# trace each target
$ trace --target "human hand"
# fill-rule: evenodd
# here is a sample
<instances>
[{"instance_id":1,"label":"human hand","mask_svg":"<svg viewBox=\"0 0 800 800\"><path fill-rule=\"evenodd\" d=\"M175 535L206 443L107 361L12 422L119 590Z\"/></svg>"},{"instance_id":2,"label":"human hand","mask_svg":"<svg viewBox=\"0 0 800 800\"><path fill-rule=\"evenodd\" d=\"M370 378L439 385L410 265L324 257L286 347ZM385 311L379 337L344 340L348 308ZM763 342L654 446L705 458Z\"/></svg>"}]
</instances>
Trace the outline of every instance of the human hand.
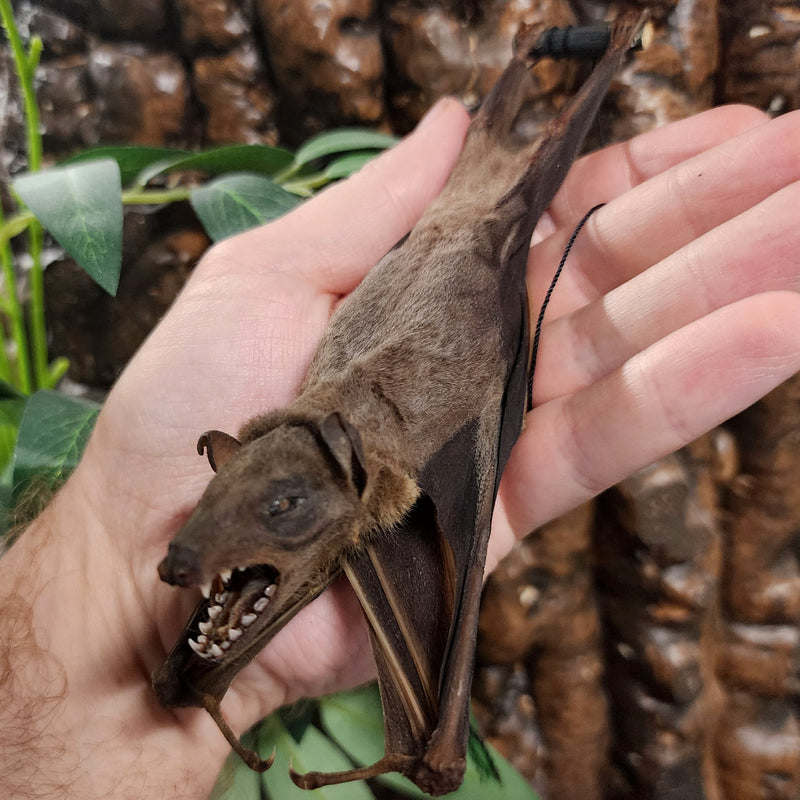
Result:
<instances>
[{"instance_id":1,"label":"human hand","mask_svg":"<svg viewBox=\"0 0 800 800\"><path fill-rule=\"evenodd\" d=\"M53 672L67 676L63 697L53 704L43 742L70 734L61 752L71 768L38 765L69 776L84 798L114 788L116 796L165 795L200 796L212 783L227 746L203 712L162 710L150 691L149 674L163 659L197 599L159 582L155 566L211 476L207 464L193 453L195 440L208 427L234 431L253 413L290 402L335 304L409 227L440 188L458 153L466 125L466 114L451 101L436 110L422 130L347 183L333 188L277 223L225 241L207 254L171 311L126 370L105 405L85 457L68 485L1 563L4 587L12 575L17 608L32 607L34 632ZM548 314L535 381L536 406L507 468L496 513L490 564L506 552L515 538L740 410L800 367L797 236L791 214L800 185L800 165L790 154L800 118L792 114L769 123L754 110L727 108L710 112L586 158L576 165L540 227L531 258L532 308L536 308L570 231L587 207L607 201L580 235ZM372 670L365 628L352 595L339 584L298 615L234 683L222 705L235 729L242 729L286 700L356 684Z\"/></svg>"},{"instance_id":2,"label":"human hand","mask_svg":"<svg viewBox=\"0 0 800 800\"><path fill-rule=\"evenodd\" d=\"M753 107L720 107L590 155L575 164L535 234L529 262L529 289L535 314L569 237L586 210L601 202L608 203L591 217L578 237L548 309L534 379L534 407L504 473L493 526L493 546L503 553L516 538L689 442L745 408L800 369L800 256L796 210L800 194L800 164L793 141L800 127L800 111L770 121Z\"/></svg>"}]
</instances>

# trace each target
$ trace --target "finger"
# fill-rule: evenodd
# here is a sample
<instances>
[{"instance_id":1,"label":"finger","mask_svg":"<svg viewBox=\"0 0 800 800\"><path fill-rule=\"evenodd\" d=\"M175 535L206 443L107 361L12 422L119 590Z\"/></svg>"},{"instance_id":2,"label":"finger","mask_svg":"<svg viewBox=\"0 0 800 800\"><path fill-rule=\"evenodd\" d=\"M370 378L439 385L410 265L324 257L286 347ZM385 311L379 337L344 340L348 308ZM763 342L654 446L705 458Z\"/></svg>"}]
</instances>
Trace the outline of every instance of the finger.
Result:
<instances>
[{"instance_id":1,"label":"finger","mask_svg":"<svg viewBox=\"0 0 800 800\"><path fill-rule=\"evenodd\" d=\"M642 467L684 445L751 404L800 369L800 295L778 292L754 296L727 306L661 340L603 380L578 393L551 401L527 414L526 427L512 453L503 478L497 519L502 547L502 537L526 535L531 529L584 501Z\"/></svg>"},{"instance_id":2,"label":"finger","mask_svg":"<svg viewBox=\"0 0 800 800\"><path fill-rule=\"evenodd\" d=\"M469 119L464 107L454 98L445 98L437 103L412 134L347 180L334 185L276 222L255 229L218 245L225 252L212 259L217 268L225 268L235 261L242 267L300 276L325 293L343 294L352 290L368 271L416 222L426 207L440 192L461 150Z\"/></svg>"},{"instance_id":3,"label":"finger","mask_svg":"<svg viewBox=\"0 0 800 800\"><path fill-rule=\"evenodd\" d=\"M610 373L631 357L670 333L719 308L749 296L772 290L800 291L800 272L797 267L797 254L800 250L800 228L796 223L797 209L800 205L800 182L796 182L772 195L760 203L688 244L680 250L606 295L573 313L559 317L544 328L537 361L538 367L534 382L534 400L537 405L559 396L579 390Z\"/></svg>"},{"instance_id":4,"label":"finger","mask_svg":"<svg viewBox=\"0 0 800 800\"><path fill-rule=\"evenodd\" d=\"M795 112L749 130L710 149L637 186L598 211L585 226L570 253L569 263L549 310L551 317L574 309L599 297L714 227L732 218L789 184L800 179L800 159L796 158L795 143L800 135L800 113ZM536 265L557 264L570 231L559 232L533 249L529 262ZM533 269L532 297L539 297L551 269ZM587 198L587 208L601 198Z\"/></svg>"},{"instance_id":5,"label":"finger","mask_svg":"<svg viewBox=\"0 0 800 800\"><path fill-rule=\"evenodd\" d=\"M608 202L649 179L743 132L765 123L769 118L761 111L750 106L734 105L715 108L642 134L626 142L619 143L589 154L578 160L572 168L548 210L549 223L555 228L565 227L571 230L587 209L598 202ZM595 199L587 204L587 197Z\"/></svg>"}]
</instances>

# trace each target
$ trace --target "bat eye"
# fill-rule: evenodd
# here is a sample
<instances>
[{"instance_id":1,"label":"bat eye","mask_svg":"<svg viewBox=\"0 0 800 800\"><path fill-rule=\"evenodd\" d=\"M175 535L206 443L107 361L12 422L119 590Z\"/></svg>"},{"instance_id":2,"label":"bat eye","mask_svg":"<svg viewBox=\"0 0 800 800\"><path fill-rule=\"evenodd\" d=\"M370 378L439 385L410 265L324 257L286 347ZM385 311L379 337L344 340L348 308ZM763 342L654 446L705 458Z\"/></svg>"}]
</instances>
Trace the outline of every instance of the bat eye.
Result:
<instances>
[{"instance_id":1,"label":"bat eye","mask_svg":"<svg viewBox=\"0 0 800 800\"><path fill-rule=\"evenodd\" d=\"M271 516L276 516L292 510L305 501L305 497L295 496L286 496L274 499L267 504L267 513Z\"/></svg>"}]
</instances>

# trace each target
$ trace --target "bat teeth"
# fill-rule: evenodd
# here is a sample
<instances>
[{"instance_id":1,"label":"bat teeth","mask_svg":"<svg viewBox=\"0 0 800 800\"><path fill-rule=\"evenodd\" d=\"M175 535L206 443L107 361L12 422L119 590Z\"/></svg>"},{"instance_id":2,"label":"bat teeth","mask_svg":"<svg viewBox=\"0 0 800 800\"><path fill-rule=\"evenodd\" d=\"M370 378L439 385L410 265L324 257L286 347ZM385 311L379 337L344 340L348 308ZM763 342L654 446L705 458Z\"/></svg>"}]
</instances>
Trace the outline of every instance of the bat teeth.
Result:
<instances>
[{"instance_id":1,"label":"bat teeth","mask_svg":"<svg viewBox=\"0 0 800 800\"><path fill-rule=\"evenodd\" d=\"M259 613L265 609L269 603L269 598L265 597L261 597L255 602L253 606L253 610L257 613Z\"/></svg>"},{"instance_id":2,"label":"bat teeth","mask_svg":"<svg viewBox=\"0 0 800 800\"><path fill-rule=\"evenodd\" d=\"M208 639L208 637L204 634L200 634L202 635L198 635L196 642L204 647L207 645Z\"/></svg>"},{"instance_id":3,"label":"bat teeth","mask_svg":"<svg viewBox=\"0 0 800 800\"><path fill-rule=\"evenodd\" d=\"M223 571L219 573L221 579L222 579L223 583L227 583L230 579L232 575L232 570L228 569Z\"/></svg>"},{"instance_id":4,"label":"bat teeth","mask_svg":"<svg viewBox=\"0 0 800 800\"><path fill-rule=\"evenodd\" d=\"M230 648L232 643L228 640L224 640L220 643L219 647L224 651Z\"/></svg>"},{"instance_id":5,"label":"bat teeth","mask_svg":"<svg viewBox=\"0 0 800 800\"><path fill-rule=\"evenodd\" d=\"M209 619L213 621L213 620L217 618L222 611L222 606L218 605L210 605L208 608L208 613Z\"/></svg>"},{"instance_id":6,"label":"bat teeth","mask_svg":"<svg viewBox=\"0 0 800 800\"><path fill-rule=\"evenodd\" d=\"M199 629L202 634L206 634L210 633L213 628L213 625L211 621L201 621L198 625Z\"/></svg>"},{"instance_id":7,"label":"bat teeth","mask_svg":"<svg viewBox=\"0 0 800 800\"><path fill-rule=\"evenodd\" d=\"M189 638L188 643L190 647L193 651L199 655L205 656L206 654L204 645L199 643L193 639Z\"/></svg>"},{"instance_id":8,"label":"bat teeth","mask_svg":"<svg viewBox=\"0 0 800 800\"><path fill-rule=\"evenodd\" d=\"M228 600L229 596L229 592L222 592L215 594L214 599L218 604L222 605Z\"/></svg>"},{"instance_id":9,"label":"bat teeth","mask_svg":"<svg viewBox=\"0 0 800 800\"><path fill-rule=\"evenodd\" d=\"M213 657L218 658L223 655L223 651L218 644L212 644L210 649L210 653Z\"/></svg>"},{"instance_id":10,"label":"bat teeth","mask_svg":"<svg viewBox=\"0 0 800 800\"><path fill-rule=\"evenodd\" d=\"M210 581L200 586L201 591L204 597L207 599L210 597L211 591L211 583Z\"/></svg>"},{"instance_id":11,"label":"bat teeth","mask_svg":"<svg viewBox=\"0 0 800 800\"><path fill-rule=\"evenodd\" d=\"M231 628L228 632L228 639L232 642L236 641L243 633L243 630L240 628Z\"/></svg>"},{"instance_id":12,"label":"bat teeth","mask_svg":"<svg viewBox=\"0 0 800 800\"><path fill-rule=\"evenodd\" d=\"M272 597L275 592L277 588L277 584L271 584L264 589L263 594L268 597Z\"/></svg>"},{"instance_id":13,"label":"bat teeth","mask_svg":"<svg viewBox=\"0 0 800 800\"><path fill-rule=\"evenodd\" d=\"M250 625L257 619L258 615L257 613L249 613L243 615L241 619L241 623L242 627L246 627Z\"/></svg>"}]
</instances>

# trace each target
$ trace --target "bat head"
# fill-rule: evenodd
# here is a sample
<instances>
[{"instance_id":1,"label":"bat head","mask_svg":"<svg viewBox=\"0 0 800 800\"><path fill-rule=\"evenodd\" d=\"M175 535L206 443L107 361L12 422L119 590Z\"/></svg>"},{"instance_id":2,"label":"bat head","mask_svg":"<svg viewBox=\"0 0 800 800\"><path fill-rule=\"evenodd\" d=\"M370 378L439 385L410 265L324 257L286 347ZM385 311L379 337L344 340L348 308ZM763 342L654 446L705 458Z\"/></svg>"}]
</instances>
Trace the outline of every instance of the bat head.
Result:
<instances>
[{"instance_id":1,"label":"bat head","mask_svg":"<svg viewBox=\"0 0 800 800\"><path fill-rule=\"evenodd\" d=\"M331 414L319 423L312 422L280 424L246 444L216 430L203 435L198 443L199 453L205 450L216 473L189 519L175 537L158 569L162 581L182 587L199 586L208 603L194 618L196 636L186 641L196 655L210 663L234 660L260 642L284 620L323 589L337 572L341 552L357 539L367 474L358 432L338 414Z\"/></svg>"}]
</instances>

